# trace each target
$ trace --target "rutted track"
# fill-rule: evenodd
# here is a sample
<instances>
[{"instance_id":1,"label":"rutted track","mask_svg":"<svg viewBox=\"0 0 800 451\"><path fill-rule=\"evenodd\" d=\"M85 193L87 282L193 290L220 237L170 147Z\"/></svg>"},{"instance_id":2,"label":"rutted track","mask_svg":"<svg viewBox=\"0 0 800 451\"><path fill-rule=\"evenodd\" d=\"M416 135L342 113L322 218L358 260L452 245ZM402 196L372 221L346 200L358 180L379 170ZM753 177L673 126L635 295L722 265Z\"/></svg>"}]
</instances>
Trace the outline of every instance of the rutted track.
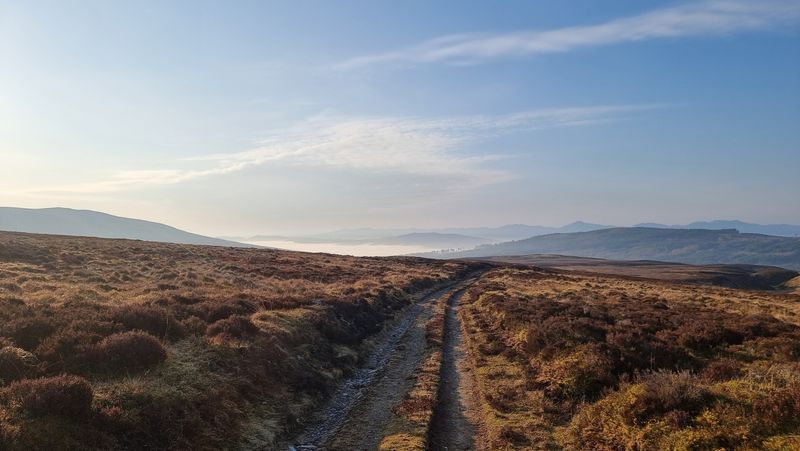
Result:
<instances>
[{"instance_id":1,"label":"rutted track","mask_svg":"<svg viewBox=\"0 0 800 451\"><path fill-rule=\"evenodd\" d=\"M392 406L396 404L408 390L410 377L420 364L425 350L425 335L424 324L436 300L456 289L465 286L473 280L470 276L459 281L448 284L426 295L405 310L400 317L392 322L378 339L373 352L362 367L344 383L325 407L320 411L316 421L294 440L295 444L287 447L291 450L374 450L380 442L382 429L390 415Z\"/></svg>"},{"instance_id":2,"label":"rutted track","mask_svg":"<svg viewBox=\"0 0 800 451\"><path fill-rule=\"evenodd\" d=\"M429 449L454 451L477 450L488 449L482 441L483 437L477 386L472 376L472 369L463 347L460 324L457 314L458 304L466 288L462 288L451 296L448 300L446 308L442 349L442 361L440 369L440 379L437 397L428 440Z\"/></svg>"}]
</instances>

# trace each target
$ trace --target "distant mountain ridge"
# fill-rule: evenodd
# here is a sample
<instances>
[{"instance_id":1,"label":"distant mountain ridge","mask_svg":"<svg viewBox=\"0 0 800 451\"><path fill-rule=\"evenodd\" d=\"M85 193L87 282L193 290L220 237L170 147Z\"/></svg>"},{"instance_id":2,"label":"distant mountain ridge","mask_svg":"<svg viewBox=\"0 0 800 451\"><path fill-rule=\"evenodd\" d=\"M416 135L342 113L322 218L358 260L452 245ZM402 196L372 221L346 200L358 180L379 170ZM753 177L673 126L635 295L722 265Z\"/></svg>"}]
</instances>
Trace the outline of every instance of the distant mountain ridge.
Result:
<instances>
[{"instance_id":1,"label":"distant mountain ridge","mask_svg":"<svg viewBox=\"0 0 800 451\"><path fill-rule=\"evenodd\" d=\"M522 224L510 224L497 227L404 228L359 228L343 229L321 233L295 236L275 235L260 235L249 237L224 237L234 240L281 247L280 241L305 244L312 243L328 243L348 245L398 245L421 246L445 252L453 252L493 243L497 244L512 241L517 241L540 236L556 234L587 232L617 228L616 226L577 221L560 227L542 226ZM712 230L734 229L744 233L756 233L775 236L792 237L800 235L800 226L784 224L780 225L765 225L748 223L741 221L715 220L713 221L700 221L684 225L667 225L655 223L640 224L633 227L640 227L671 230L695 229Z\"/></svg>"},{"instance_id":2,"label":"distant mountain ridge","mask_svg":"<svg viewBox=\"0 0 800 451\"><path fill-rule=\"evenodd\" d=\"M521 224L510 224L497 227L458 227L436 228L353 228L313 234L287 236L270 234L245 237L224 237L222 238L240 241L254 241L285 240L298 242L337 243L370 242L407 235L422 233L449 235L462 235L497 243L557 233L566 233L583 232L620 227L615 225L607 225L577 221L563 226L545 226ZM669 225L657 223L642 223L632 226L637 227L668 229L705 229L712 230L735 229L743 233L756 233L777 236L793 237L800 236L800 225L782 224L763 225L735 220L714 220L712 221L698 221L683 225Z\"/></svg>"},{"instance_id":3,"label":"distant mountain ridge","mask_svg":"<svg viewBox=\"0 0 800 451\"><path fill-rule=\"evenodd\" d=\"M61 235L132 239L149 241L234 247L256 247L238 242L203 236L188 232L156 222L121 217L90 210L77 210L66 208L54 208L32 209L8 207L0 207L0 230L6 231Z\"/></svg>"},{"instance_id":4,"label":"distant mountain ridge","mask_svg":"<svg viewBox=\"0 0 800 451\"><path fill-rule=\"evenodd\" d=\"M461 258L503 256L515 256L531 254L554 254L622 260L655 260L669 262L700 264L710 264L714 263L768 265L800 270L800 238L783 237L739 232L733 229L713 230L630 227L603 229L586 232L549 234L521 240L483 246L467 251L418 254L425 257L442 258Z\"/></svg>"},{"instance_id":5,"label":"distant mountain ridge","mask_svg":"<svg viewBox=\"0 0 800 451\"><path fill-rule=\"evenodd\" d=\"M441 233L453 233L481 237L496 241L503 241L519 239L548 234L557 233L569 233L590 231L614 227L615 226L589 223L577 221L566 225L557 227L518 224L514 224L495 227L457 228L436 229L435 231Z\"/></svg>"},{"instance_id":6,"label":"distant mountain ridge","mask_svg":"<svg viewBox=\"0 0 800 451\"><path fill-rule=\"evenodd\" d=\"M749 223L737 220L715 220L711 221L698 221L683 225L668 225L656 223L646 223L638 224L634 227L666 228L671 229L707 229L712 230L735 229L743 233L753 233L777 236L794 237L800 236L800 225L782 224L768 224L768 225Z\"/></svg>"}]
</instances>

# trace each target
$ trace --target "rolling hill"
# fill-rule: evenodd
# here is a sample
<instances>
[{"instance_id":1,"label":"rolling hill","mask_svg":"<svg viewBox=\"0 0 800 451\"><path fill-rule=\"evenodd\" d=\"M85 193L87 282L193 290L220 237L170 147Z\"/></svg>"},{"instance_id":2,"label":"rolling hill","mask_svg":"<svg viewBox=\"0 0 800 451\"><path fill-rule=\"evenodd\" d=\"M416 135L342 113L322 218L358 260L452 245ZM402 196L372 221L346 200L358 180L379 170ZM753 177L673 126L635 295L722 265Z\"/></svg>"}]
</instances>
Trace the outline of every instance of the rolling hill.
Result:
<instances>
[{"instance_id":1,"label":"rolling hill","mask_svg":"<svg viewBox=\"0 0 800 451\"><path fill-rule=\"evenodd\" d=\"M796 237L800 236L800 225L782 224L759 224L749 223L737 220L714 220L712 221L698 221L683 225L667 225L656 223L645 223L636 225L636 227L666 228L677 229L707 229L712 230L731 229L735 229L743 233L753 233L778 236L792 237Z\"/></svg>"},{"instance_id":2,"label":"rolling hill","mask_svg":"<svg viewBox=\"0 0 800 451\"><path fill-rule=\"evenodd\" d=\"M485 257L488 261L518 264L579 273L601 274L695 284L714 285L735 288L767 290L775 289L782 290L793 290L799 272L778 267L740 264L720 264L698 265L642 260L614 260L546 254L532 254L523 256Z\"/></svg>"},{"instance_id":3,"label":"rolling hill","mask_svg":"<svg viewBox=\"0 0 800 451\"><path fill-rule=\"evenodd\" d=\"M464 258L537 254L555 254L623 260L647 260L699 264L715 263L768 265L800 270L800 238L780 237L739 232L735 230L668 229L633 227L629 228L615 228L576 233L543 235L522 240L484 246L468 251L445 253L428 253L423 256L438 258Z\"/></svg>"},{"instance_id":4,"label":"rolling hill","mask_svg":"<svg viewBox=\"0 0 800 451\"><path fill-rule=\"evenodd\" d=\"M108 238L119 238L171 243L242 247L254 247L254 246L226 240L203 236L151 221L120 217L95 211L60 208L29 209L23 208L0 207L0 230L5 231L60 235Z\"/></svg>"}]
</instances>

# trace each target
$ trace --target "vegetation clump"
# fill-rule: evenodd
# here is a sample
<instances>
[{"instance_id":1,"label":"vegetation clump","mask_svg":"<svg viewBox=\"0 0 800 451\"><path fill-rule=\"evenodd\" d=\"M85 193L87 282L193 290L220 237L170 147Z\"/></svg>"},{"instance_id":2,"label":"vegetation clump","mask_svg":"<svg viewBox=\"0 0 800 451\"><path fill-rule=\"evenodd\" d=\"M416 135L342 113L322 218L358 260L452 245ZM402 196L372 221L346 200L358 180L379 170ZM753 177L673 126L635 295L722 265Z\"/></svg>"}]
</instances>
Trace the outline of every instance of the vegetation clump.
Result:
<instances>
[{"instance_id":1,"label":"vegetation clump","mask_svg":"<svg viewBox=\"0 0 800 451\"><path fill-rule=\"evenodd\" d=\"M209 326L206 331L206 336L211 338L216 337L231 340L248 338L256 335L259 331L258 327L248 317L240 315L234 315L217 321Z\"/></svg>"},{"instance_id":2,"label":"vegetation clump","mask_svg":"<svg viewBox=\"0 0 800 451\"><path fill-rule=\"evenodd\" d=\"M34 354L14 346L5 346L0 348L0 386L35 374L38 360Z\"/></svg>"},{"instance_id":3,"label":"vegetation clump","mask_svg":"<svg viewBox=\"0 0 800 451\"><path fill-rule=\"evenodd\" d=\"M155 336L174 339L186 336L186 327L175 319L165 308L156 306L135 304L121 306L112 313L112 320L119 323L129 330L139 330L147 332Z\"/></svg>"},{"instance_id":4,"label":"vegetation clump","mask_svg":"<svg viewBox=\"0 0 800 451\"><path fill-rule=\"evenodd\" d=\"M6 405L13 409L18 409L31 416L57 415L71 417L84 417L88 415L91 409L93 393L90 383L82 377L70 375L64 375L55 377L36 379L27 379L15 382L0 390L0 400Z\"/></svg>"},{"instance_id":5,"label":"vegetation clump","mask_svg":"<svg viewBox=\"0 0 800 451\"><path fill-rule=\"evenodd\" d=\"M139 331L133 331L114 334L103 339L94 348L95 356L102 366L112 371L120 371L131 372L141 370L162 362L167 358L167 352L164 346L158 339L147 333Z\"/></svg>"}]
</instances>

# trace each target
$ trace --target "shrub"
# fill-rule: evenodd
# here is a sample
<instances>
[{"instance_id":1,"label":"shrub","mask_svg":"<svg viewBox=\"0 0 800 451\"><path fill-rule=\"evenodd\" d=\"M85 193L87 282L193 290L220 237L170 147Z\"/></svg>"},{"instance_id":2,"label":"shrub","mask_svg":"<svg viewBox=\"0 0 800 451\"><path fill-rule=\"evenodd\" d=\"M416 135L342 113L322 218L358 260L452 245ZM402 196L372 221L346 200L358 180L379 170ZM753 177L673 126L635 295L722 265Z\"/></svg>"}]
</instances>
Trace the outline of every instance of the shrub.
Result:
<instances>
[{"instance_id":1,"label":"shrub","mask_svg":"<svg viewBox=\"0 0 800 451\"><path fill-rule=\"evenodd\" d=\"M761 425L770 432L775 431L791 431L800 424L800 386L792 386L787 388L775 391L764 397L754 401L753 406L754 418L758 419Z\"/></svg>"},{"instance_id":2,"label":"shrub","mask_svg":"<svg viewBox=\"0 0 800 451\"><path fill-rule=\"evenodd\" d=\"M196 316L191 316L182 321L183 326L186 328L188 334L198 336L204 336L207 328L207 323L200 318Z\"/></svg>"},{"instance_id":3,"label":"shrub","mask_svg":"<svg viewBox=\"0 0 800 451\"><path fill-rule=\"evenodd\" d=\"M22 419L21 424L8 425L0 424L0 448L4 451L22 451L41 450L64 451L69 450L92 451L104 451L125 449L106 430L101 429L87 421L76 421L72 418L61 416L47 415L49 416L29 417Z\"/></svg>"},{"instance_id":4,"label":"shrub","mask_svg":"<svg viewBox=\"0 0 800 451\"><path fill-rule=\"evenodd\" d=\"M256 312L254 306L249 302L245 300L223 301L218 301L216 300L203 302L200 306L200 312L208 322L214 322L236 315L248 314Z\"/></svg>"},{"instance_id":5,"label":"shrub","mask_svg":"<svg viewBox=\"0 0 800 451\"><path fill-rule=\"evenodd\" d=\"M680 368L694 365L694 360L684 349L676 347L642 331L631 328L618 328L608 333L606 340L615 361L615 374L633 374L641 370L668 369Z\"/></svg>"},{"instance_id":6,"label":"shrub","mask_svg":"<svg viewBox=\"0 0 800 451\"><path fill-rule=\"evenodd\" d=\"M331 340L342 344L351 345L356 344L366 337L379 331L384 320L388 318L389 314L382 311L381 302L371 303L362 299L355 302L330 302L332 309L322 325L321 331Z\"/></svg>"},{"instance_id":7,"label":"shrub","mask_svg":"<svg viewBox=\"0 0 800 451\"><path fill-rule=\"evenodd\" d=\"M646 375L642 379L643 391L631 407L631 412L635 417L635 421L645 420L674 410L692 413L698 413L707 403L711 397L708 391L700 385L697 377L687 371L676 372L658 371Z\"/></svg>"},{"instance_id":8,"label":"shrub","mask_svg":"<svg viewBox=\"0 0 800 451\"><path fill-rule=\"evenodd\" d=\"M635 386L625 386L620 391L612 393L595 403L582 405L564 428L556 433L556 437L563 448L573 450L613 450L642 449L635 445L637 431L624 420L627 415L626 406L634 402L636 394L640 392L642 388Z\"/></svg>"},{"instance_id":9,"label":"shrub","mask_svg":"<svg viewBox=\"0 0 800 451\"><path fill-rule=\"evenodd\" d=\"M58 332L48 337L37 347L36 352L39 356L47 365L47 371L51 373L56 372L75 372L79 373L83 372L87 363L92 345L102 339L101 335L69 328Z\"/></svg>"},{"instance_id":10,"label":"shrub","mask_svg":"<svg viewBox=\"0 0 800 451\"><path fill-rule=\"evenodd\" d=\"M87 380L81 377L72 375L64 375L54 377L35 379L27 379L13 383L0 391L0 398L9 404L20 409L33 416L58 415L76 417L84 417L90 412L93 395L91 386Z\"/></svg>"},{"instance_id":11,"label":"shrub","mask_svg":"<svg viewBox=\"0 0 800 451\"><path fill-rule=\"evenodd\" d=\"M123 414L109 416L106 430L114 431L115 435L121 446L115 449L136 450L211 450L230 449L244 412L234 407L242 401L239 394L221 383L219 387L207 387L202 393L191 390L141 390L128 393L122 402L121 407Z\"/></svg>"},{"instance_id":12,"label":"shrub","mask_svg":"<svg viewBox=\"0 0 800 451\"><path fill-rule=\"evenodd\" d=\"M94 350L99 363L110 370L133 371L141 370L164 361L167 355L166 350L160 341L151 335L140 331L130 331L109 336L97 344Z\"/></svg>"},{"instance_id":13,"label":"shrub","mask_svg":"<svg viewBox=\"0 0 800 451\"><path fill-rule=\"evenodd\" d=\"M710 399L708 392L697 383L696 377L687 372L673 372L659 371L647 375L641 378L639 383L631 385L623 384L618 391L612 392L595 403L582 405L566 427L557 432L557 439L565 449L609 450L672 449L676 448L655 445L659 435L685 427ZM676 449L718 449L706 446L698 448L690 447L679 447Z\"/></svg>"},{"instance_id":14,"label":"shrub","mask_svg":"<svg viewBox=\"0 0 800 451\"><path fill-rule=\"evenodd\" d=\"M614 378L611 373L612 367L611 361L597 345L582 345L570 353L544 362L535 369L538 373L535 378L536 383L542 384L546 395L551 398L560 401L578 402L593 398L606 387L614 384Z\"/></svg>"},{"instance_id":15,"label":"shrub","mask_svg":"<svg viewBox=\"0 0 800 451\"><path fill-rule=\"evenodd\" d=\"M208 327L206 333L207 337L218 337L226 339L241 339L258 334L259 329L248 317L240 315L235 315L225 319L219 320Z\"/></svg>"},{"instance_id":16,"label":"shrub","mask_svg":"<svg viewBox=\"0 0 800 451\"><path fill-rule=\"evenodd\" d=\"M0 349L0 384L7 383L28 377L35 371L38 361L36 357L31 353L19 348L11 346L7 346Z\"/></svg>"},{"instance_id":17,"label":"shrub","mask_svg":"<svg viewBox=\"0 0 800 451\"><path fill-rule=\"evenodd\" d=\"M716 382L717 381L725 381L734 379L742 375L741 367L741 363L731 359L722 359L720 360L714 361L704 368L701 374L702 378L708 381Z\"/></svg>"},{"instance_id":18,"label":"shrub","mask_svg":"<svg viewBox=\"0 0 800 451\"><path fill-rule=\"evenodd\" d=\"M751 345L757 353L769 358L774 361L789 361L787 362L797 361L800 356L800 338L793 336L780 336L776 337L769 337L759 338L753 341L744 344Z\"/></svg>"},{"instance_id":19,"label":"shrub","mask_svg":"<svg viewBox=\"0 0 800 451\"><path fill-rule=\"evenodd\" d=\"M53 333L56 328L53 321L49 318L39 317L29 317L27 318L18 318L7 323L3 328L6 335L12 338L15 343L20 347L26 350L32 351L38 346L40 342Z\"/></svg>"},{"instance_id":20,"label":"shrub","mask_svg":"<svg viewBox=\"0 0 800 451\"><path fill-rule=\"evenodd\" d=\"M140 330L148 332L155 336L166 338L183 338L186 334L186 328L172 316L166 309L159 307L147 305L127 305L117 309L112 315L113 319L121 323L129 330Z\"/></svg>"},{"instance_id":21,"label":"shrub","mask_svg":"<svg viewBox=\"0 0 800 451\"><path fill-rule=\"evenodd\" d=\"M709 351L725 343L725 330L718 324L702 322L689 322L678 328L675 332L677 336L677 342L682 346L699 351Z\"/></svg>"},{"instance_id":22,"label":"shrub","mask_svg":"<svg viewBox=\"0 0 800 451\"><path fill-rule=\"evenodd\" d=\"M512 444L516 447L525 447L530 446L531 442L523 428L505 425L501 427L498 433L499 438L505 442Z\"/></svg>"}]
</instances>

